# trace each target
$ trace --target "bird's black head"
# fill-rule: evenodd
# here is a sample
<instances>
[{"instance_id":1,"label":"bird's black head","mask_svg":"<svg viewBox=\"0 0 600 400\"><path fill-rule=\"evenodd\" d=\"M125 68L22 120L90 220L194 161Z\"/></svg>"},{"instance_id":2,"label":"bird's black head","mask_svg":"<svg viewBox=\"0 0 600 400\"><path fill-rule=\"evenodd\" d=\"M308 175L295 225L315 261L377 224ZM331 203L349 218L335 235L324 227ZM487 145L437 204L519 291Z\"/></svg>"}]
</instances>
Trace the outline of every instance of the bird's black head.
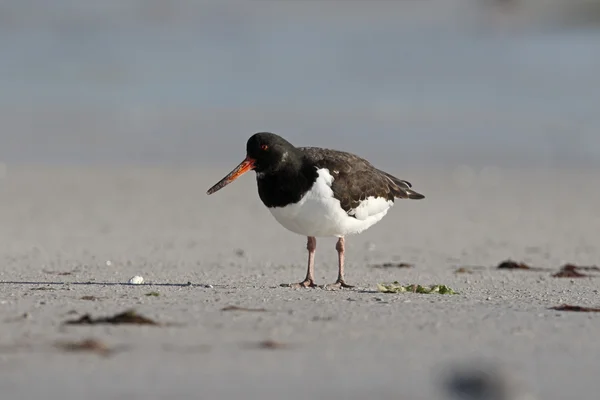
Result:
<instances>
[{"instance_id":1,"label":"bird's black head","mask_svg":"<svg viewBox=\"0 0 600 400\"><path fill-rule=\"evenodd\" d=\"M248 139L246 147L246 158L238 166L219 182L209 189L207 193L211 194L219 190L239 177L250 170L254 170L258 173L271 173L276 171L287 165L290 165L300 160L297 154L298 150L293 145L281 137L275 134L267 132L260 132L253 135Z\"/></svg>"},{"instance_id":2,"label":"bird's black head","mask_svg":"<svg viewBox=\"0 0 600 400\"><path fill-rule=\"evenodd\" d=\"M259 173L267 173L276 171L283 165L292 160L295 153L295 149L293 145L281 137L275 134L267 132L261 132L253 135L248 139L246 147L247 158L254 160L254 170Z\"/></svg>"}]
</instances>

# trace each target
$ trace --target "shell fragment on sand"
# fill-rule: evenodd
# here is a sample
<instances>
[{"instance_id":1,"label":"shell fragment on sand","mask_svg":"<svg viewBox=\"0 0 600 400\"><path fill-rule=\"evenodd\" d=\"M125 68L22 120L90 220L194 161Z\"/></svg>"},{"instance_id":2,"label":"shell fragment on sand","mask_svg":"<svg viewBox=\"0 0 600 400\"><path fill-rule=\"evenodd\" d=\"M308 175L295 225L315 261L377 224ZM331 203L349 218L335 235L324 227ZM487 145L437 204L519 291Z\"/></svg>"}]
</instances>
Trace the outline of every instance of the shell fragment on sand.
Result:
<instances>
[{"instance_id":1,"label":"shell fragment on sand","mask_svg":"<svg viewBox=\"0 0 600 400\"><path fill-rule=\"evenodd\" d=\"M133 276L128 282L129 284L136 285L142 284L144 282L144 278L141 276Z\"/></svg>"}]
</instances>

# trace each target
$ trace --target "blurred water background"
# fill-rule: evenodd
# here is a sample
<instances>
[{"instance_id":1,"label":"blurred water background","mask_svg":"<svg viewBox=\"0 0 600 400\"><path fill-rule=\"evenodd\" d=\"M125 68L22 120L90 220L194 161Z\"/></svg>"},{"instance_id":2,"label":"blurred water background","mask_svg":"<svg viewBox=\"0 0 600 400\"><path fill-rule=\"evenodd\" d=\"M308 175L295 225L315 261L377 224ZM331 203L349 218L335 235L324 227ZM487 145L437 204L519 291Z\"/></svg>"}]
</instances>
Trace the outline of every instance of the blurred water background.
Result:
<instances>
[{"instance_id":1,"label":"blurred water background","mask_svg":"<svg viewBox=\"0 0 600 400\"><path fill-rule=\"evenodd\" d=\"M261 0L101 0L0 0L0 161L6 165L17 164L221 164L229 166L243 158L247 136L262 129L279 133L297 145L318 145L349 150L377 160L379 165L535 165L540 167L600 165L600 2L593 0L399 0L395 1Z\"/></svg>"}]
</instances>

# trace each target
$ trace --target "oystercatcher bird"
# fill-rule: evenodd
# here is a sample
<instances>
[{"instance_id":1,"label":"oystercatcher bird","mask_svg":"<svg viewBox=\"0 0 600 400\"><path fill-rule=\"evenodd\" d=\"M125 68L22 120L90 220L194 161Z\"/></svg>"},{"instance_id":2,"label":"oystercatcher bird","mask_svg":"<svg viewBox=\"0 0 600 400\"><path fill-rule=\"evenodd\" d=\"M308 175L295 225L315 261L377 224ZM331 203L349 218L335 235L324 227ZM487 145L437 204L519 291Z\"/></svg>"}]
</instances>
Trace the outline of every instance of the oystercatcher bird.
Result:
<instances>
[{"instance_id":1,"label":"oystercatcher bird","mask_svg":"<svg viewBox=\"0 0 600 400\"><path fill-rule=\"evenodd\" d=\"M394 203L395 198L406 199L424 199L423 195L411 189L411 183L397 178L375 167L366 160L351 153L315 147L296 147L280 136L269 132L259 132L249 137L246 147L246 158L231 172L207 191L209 195L221 189L250 170L254 170L256 174L259 197L278 222L290 231L307 237L308 265L306 278L300 283L283 286L302 287L315 287L314 270L314 260L316 245L316 237L338 237L336 248L338 255L338 277L336 282L325 287L354 287L345 283L344 274L344 260L345 236L362 232L382 219Z\"/></svg>"}]
</instances>

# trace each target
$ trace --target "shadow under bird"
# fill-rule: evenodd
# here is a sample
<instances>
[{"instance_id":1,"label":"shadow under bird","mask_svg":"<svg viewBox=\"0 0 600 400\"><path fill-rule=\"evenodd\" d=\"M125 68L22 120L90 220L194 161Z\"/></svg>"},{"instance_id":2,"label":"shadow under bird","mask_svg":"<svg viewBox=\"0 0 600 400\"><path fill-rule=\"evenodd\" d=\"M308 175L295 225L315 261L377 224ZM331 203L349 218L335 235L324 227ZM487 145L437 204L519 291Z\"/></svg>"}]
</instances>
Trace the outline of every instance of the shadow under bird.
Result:
<instances>
[{"instance_id":1,"label":"shadow under bird","mask_svg":"<svg viewBox=\"0 0 600 400\"><path fill-rule=\"evenodd\" d=\"M411 189L412 184L376 168L366 160L351 153L315 147L296 147L280 136L267 132L253 134L248 140L246 147L246 158L231 172L206 192L210 195L221 189L250 170L255 170L259 197L277 221L290 231L307 237L308 263L306 278L302 282L284 286L299 287L315 287L314 272L314 258L316 246L316 237L337 237L336 249L338 253L338 277L336 282L325 287L353 287L344 281L344 236L361 233L382 219L393 205L395 199L424 199L423 195Z\"/></svg>"}]
</instances>

